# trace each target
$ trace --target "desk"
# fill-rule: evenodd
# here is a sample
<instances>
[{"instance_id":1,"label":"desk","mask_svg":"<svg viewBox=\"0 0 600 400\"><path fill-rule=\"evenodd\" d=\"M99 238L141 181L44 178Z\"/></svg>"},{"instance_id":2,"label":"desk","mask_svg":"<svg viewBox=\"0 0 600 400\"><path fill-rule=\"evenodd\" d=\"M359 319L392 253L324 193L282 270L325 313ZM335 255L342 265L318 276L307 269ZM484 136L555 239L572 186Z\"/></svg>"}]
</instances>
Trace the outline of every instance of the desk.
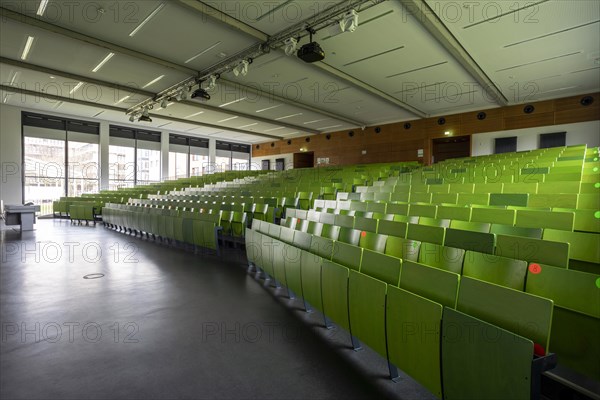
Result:
<instances>
[{"instance_id":1,"label":"desk","mask_svg":"<svg viewBox=\"0 0 600 400\"><path fill-rule=\"evenodd\" d=\"M26 231L32 231L36 218L35 213L40 211L40 206L9 205L4 206L5 217L5 221L6 225L20 225L21 232Z\"/></svg>"}]
</instances>

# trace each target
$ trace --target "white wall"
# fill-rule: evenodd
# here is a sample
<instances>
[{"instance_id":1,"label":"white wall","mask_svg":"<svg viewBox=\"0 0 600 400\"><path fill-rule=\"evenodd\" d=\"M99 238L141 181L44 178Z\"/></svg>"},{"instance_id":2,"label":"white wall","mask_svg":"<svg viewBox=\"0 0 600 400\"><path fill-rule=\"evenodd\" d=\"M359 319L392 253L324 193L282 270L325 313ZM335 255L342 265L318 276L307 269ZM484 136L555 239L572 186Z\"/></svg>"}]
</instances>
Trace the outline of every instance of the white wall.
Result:
<instances>
[{"instance_id":1,"label":"white wall","mask_svg":"<svg viewBox=\"0 0 600 400\"><path fill-rule=\"evenodd\" d=\"M600 146L600 120L587 122L549 126L530 128L510 130L477 134L472 134L472 156L477 156L490 154L494 154L494 147L495 139L498 138L517 136L517 151L522 151L533 150L539 148L539 134L567 131L566 138L566 145L588 144L588 147Z\"/></svg>"},{"instance_id":2,"label":"white wall","mask_svg":"<svg viewBox=\"0 0 600 400\"><path fill-rule=\"evenodd\" d=\"M1 171L0 184L0 199L6 204L22 204L22 161L21 110L16 107L0 104L0 167Z\"/></svg>"}]
</instances>

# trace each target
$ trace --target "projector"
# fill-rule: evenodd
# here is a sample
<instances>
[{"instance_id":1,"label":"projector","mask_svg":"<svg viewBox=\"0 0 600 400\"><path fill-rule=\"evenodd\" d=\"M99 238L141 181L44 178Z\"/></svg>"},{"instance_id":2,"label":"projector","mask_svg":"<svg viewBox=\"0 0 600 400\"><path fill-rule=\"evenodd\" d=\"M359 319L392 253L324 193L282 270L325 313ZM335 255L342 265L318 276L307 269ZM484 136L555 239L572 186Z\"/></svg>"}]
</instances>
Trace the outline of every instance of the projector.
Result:
<instances>
[{"instance_id":1,"label":"projector","mask_svg":"<svg viewBox=\"0 0 600 400\"><path fill-rule=\"evenodd\" d=\"M211 97L206 90L205 90L201 88L198 89L192 93L191 97L192 99L199 98L201 98L198 100L204 100L206 101L211 99Z\"/></svg>"},{"instance_id":2,"label":"projector","mask_svg":"<svg viewBox=\"0 0 600 400\"><path fill-rule=\"evenodd\" d=\"M311 63L323 60L325 58L325 54L320 45L316 42L312 42L302 46L297 53L297 57L306 62Z\"/></svg>"}]
</instances>

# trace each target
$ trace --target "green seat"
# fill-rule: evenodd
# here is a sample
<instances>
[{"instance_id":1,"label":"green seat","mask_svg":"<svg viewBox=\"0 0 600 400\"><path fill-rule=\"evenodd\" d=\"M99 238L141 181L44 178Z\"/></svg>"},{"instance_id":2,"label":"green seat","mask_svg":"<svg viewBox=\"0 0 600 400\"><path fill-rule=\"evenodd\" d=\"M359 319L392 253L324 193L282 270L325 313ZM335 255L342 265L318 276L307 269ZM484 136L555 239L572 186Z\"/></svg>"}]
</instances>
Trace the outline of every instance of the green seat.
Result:
<instances>
[{"instance_id":1,"label":"green seat","mask_svg":"<svg viewBox=\"0 0 600 400\"><path fill-rule=\"evenodd\" d=\"M407 239L415 240L423 242L427 242L439 244L443 244L446 231L446 228L440 227L424 226L426 225L409 224L407 231Z\"/></svg>"},{"instance_id":2,"label":"green seat","mask_svg":"<svg viewBox=\"0 0 600 400\"><path fill-rule=\"evenodd\" d=\"M577 208L577 204L578 194L565 194L555 193L553 194L534 194L530 195L529 207L539 207L562 208Z\"/></svg>"},{"instance_id":3,"label":"green seat","mask_svg":"<svg viewBox=\"0 0 600 400\"><path fill-rule=\"evenodd\" d=\"M339 326L350 331L349 318L348 295L348 281L350 269L344 266L331 261L323 260L321 270L321 283L323 312L325 316L333 321Z\"/></svg>"},{"instance_id":4,"label":"green seat","mask_svg":"<svg viewBox=\"0 0 600 400\"><path fill-rule=\"evenodd\" d=\"M600 214L593 210L581 210L561 208L553 208L552 211L565 212L572 212L575 214L574 219L574 230L579 231L600 233Z\"/></svg>"},{"instance_id":5,"label":"green seat","mask_svg":"<svg viewBox=\"0 0 600 400\"><path fill-rule=\"evenodd\" d=\"M492 206L526 206L535 207L535 205L529 203L530 195L525 193L518 194L510 193L512 194L495 193L491 193L489 205ZM534 194L530 196L535 196Z\"/></svg>"},{"instance_id":6,"label":"green seat","mask_svg":"<svg viewBox=\"0 0 600 400\"><path fill-rule=\"evenodd\" d=\"M392 286L388 286L386 309L386 336L388 347L388 360L420 383L437 397L442 399L441 373L440 330L442 315L442 305L426 298L402 289Z\"/></svg>"},{"instance_id":7,"label":"green seat","mask_svg":"<svg viewBox=\"0 0 600 400\"><path fill-rule=\"evenodd\" d=\"M587 269L591 272L596 272L600 271L600 242L600 234L596 233L580 232L572 232L550 229L545 229L543 235L543 239L556 242L562 242L570 245L570 260L571 258L570 268L580 269L587 263Z\"/></svg>"},{"instance_id":8,"label":"green seat","mask_svg":"<svg viewBox=\"0 0 600 400\"><path fill-rule=\"evenodd\" d=\"M311 236L309 248L311 252L319 256L329 260L331 259L334 249L334 241L330 239L322 237L316 236ZM297 234L298 236L298 231L295 235L295 243ZM309 237L312 235L308 235Z\"/></svg>"},{"instance_id":9,"label":"green seat","mask_svg":"<svg viewBox=\"0 0 600 400\"><path fill-rule=\"evenodd\" d=\"M331 260L337 263L354 270L359 270L361 262L363 249L360 247L342 242L338 241L333 243L333 248Z\"/></svg>"},{"instance_id":10,"label":"green seat","mask_svg":"<svg viewBox=\"0 0 600 400\"><path fill-rule=\"evenodd\" d=\"M355 217L354 226L355 229L362 231L377 232L378 220L373 218L359 217Z\"/></svg>"},{"instance_id":11,"label":"green seat","mask_svg":"<svg viewBox=\"0 0 600 400\"><path fill-rule=\"evenodd\" d=\"M517 290L523 291L524 290L527 267L527 262L519 260L471 251L467 251L464 258L463 275Z\"/></svg>"},{"instance_id":12,"label":"green seat","mask_svg":"<svg viewBox=\"0 0 600 400\"><path fill-rule=\"evenodd\" d=\"M353 228L354 226L355 221L355 217L354 216L346 215L336 215L335 218L335 225L340 227Z\"/></svg>"},{"instance_id":13,"label":"green seat","mask_svg":"<svg viewBox=\"0 0 600 400\"><path fill-rule=\"evenodd\" d=\"M323 224L322 230L321 232L321 236L332 240L337 240L339 236L340 230L340 226L335 225Z\"/></svg>"},{"instance_id":14,"label":"green seat","mask_svg":"<svg viewBox=\"0 0 600 400\"><path fill-rule=\"evenodd\" d=\"M353 245L354 246L358 246L360 238L361 231L356 229L341 227L340 230L337 241Z\"/></svg>"},{"instance_id":15,"label":"green seat","mask_svg":"<svg viewBox=\"0 0 600 400\"><path fill-rule=\"evenodd\" d=\"M463 312L446 307L443 311L441 348L442 372L444 399L531 399L531 365L534 346L531 340Z\"/></svg>"},{"instance_id":16,"label":"green seat","mask_svg":"<svg viewBox=\"0 0 600 400\"><path fill-rule=\"evenodd\" d=\"M427 217L419 217L419 221L418 224L420 225L435 226L439 227L448 228L450 225L451 220L445 219L439 219Z\"/></svg>"},{"instance_id":17,"label":"green seat","mask_svg":"<svg viewBox=\"0 0 600 400\"><path fill-rule=\"evenodd\" d=\"M280 231L280 235L279 237L281 241L289 244L293 244L293 242L295 230L282 226Z\"/></svg>"},{"instance_id":18,"label":"green seat","mask_svg":"<svg viewBox=\"0 0 600 400\"><path fill-rule=\"evenodd\" d=\"M399 215L408 215L408 207L409 207L408 203L399 203L391 202L393 203L388 203L386 212L389 213Z\"/></svg>"},{"instance_id":19,"label":"green seat","mask_svg":"<svg viewBox=\"0 0 600 400\"><path fill-rule=\"evenodd\" d=\"M485 233L489 233L491 224L483 222L471 222L459 220L452 220L449 227L453 229L464 230L468 231Z\"/></svg>"},{"instance_id":20,"label":"green seat","mask_svg":"<svg viewBox=\"0 0 600 400\"><path fill-rule=\"evenodd\" d=\"M243 237L247 224L246 219L247 221L247 215L243 212L234 212L231 221L231 232L233 237Z\"/></svg>"},{"instance_id":21,"label":"green seat","mask_svg":"<svg viewBox=\"0 0 600 400\"><path fill-rule=\"evenodd\" d=\"M394 236L388 236L386 243L385 254L405 260L416 261L418 260L420 246L422 242Z\"/></svg>"},{"instance_id":22,"label":"green seat","mask_svg":"<svg viewBox=\"0 0 600 400\"><path fill-rule=\"evenodd\" d=\"M496 224L509 225L514 225L516 210L506 209L484 208L477 207L472 209L471 222L479 222Z\"/></svg>"},{"instance_id":23,"label":"green seat","mask_svg":"<svg viewBox=\"0 0 600 400\"><path fill-rule=\"evenodd\" d=\"M418 224L419 217L417 216L413 216L399 215L395 214L393 218L393 221L399 222L403 222L408 223Z\"/></svg>"},{"instance_id":24,"label":"green seat","mask_svg":"<svg viewBox=\"0 0 600 400\"><path fill-rule=\"evenodd\" d=\"M410 204L409 206L408 215L411 216L427 217L432 218L436 218L437 212L437 205L425 204Z\"/></svg>"},{"instance_id":25,"label":"green seat","mask_svg":"<svg viewBox=\"0 0 600 400\"><path fill-rule=\"evenodd\" d=\"M262 239L263 235L259 232L253 229L246 228L245 239L245 246L248 263L260 266L262 263Z\"/></svg>"},{"instance_id":26,"label":"green seat","mask_svg":"<svg viewBox=\"0 0 600 400\"><path fill-rule=\"evenodd\" d=\"M423 242L420 247L418 262L425 265L460 274L462 273L464 255L466 250L457 248L449 247Z\"/></svg>"},{"instance_id":27,"label":"green seat","mask_svg":"<svg viewBox=\"0 0 600 400\"><path fill-rule=\"evenodd\" d=\"M470 205L474 204L479 205L490 205L490 193L459 193L458 198L457 205Z\"/></svg>"},{"instance_id":28,"label":"green seat","mask_svg":"<svg viewBox=\"0 0 600 400\"><path fill-rule=\"evenodd\" d=\"M494 254L495 242L495 235L488 233L474 232L450 228L446 230L446 235L444 243L444 246L476 251L490 254Z\"/></svg>"},{"instance_id":29,"label":"green seat","mask_svg":"<svg viewBox=\"0 0 600 400\"><path fill-rule=\"evenodd\" d=\"M312 306L323 313L321 277L321 273L323 258L305 250L301 251L300 259L301 271L300 269L301 289L302 297L305 303L305 307L308 311ZM294 283L298 276L290 276L292 284L297 285L297 283ZM296 290L298 290L298 286L296 286Z\"/></svg>"},{"instance_id":30,"label":"green seat","mask_svg":"<svg viewBox=\"0 0 600 400\"><path fill-rule=\"evenodd\" d=\"M230 236L231 234L231 223L233 215L234 214L230 211L224 211L221 213L220 224L221 228L222 226L222 235L226 236Z\"/></svg>"},{"instance_id":31,"label":"green seat","mask_svg":"<svg viewBox=\"0 0 600 400\"><path fill-rule=\"evenodd\" d=\"M361 273L395 286L399 285L399 281L402 261L398 258L373 251L364 249L360 269Z\"/></svg>"},{"instance_id":32,"label":"green seat","mask_svg":"<svg viewBox=\"0 0 600 400\"><path fill-rule=\"evenodd\" d=\"M356 337L382 356L388 358L386 341L385 320L385 309L387 289L387 283L356 271L349 271L348 290L349 324L351 335ZM343 271L336 271L336 275L340 275L339 280L343 282ZM326 274L326 269L330 266L324 267L324 274ZM339 310L343 310L342 306Z\"/></svg>"},{"instance_id":33,"label":"green seat","mask_svg":"<svg viewBox=\"0 0 600 400\"><path fill-rule=\"evenodd\" d=\"M392 236L400 237L405 238L407 230L408 223L404 222L391 221L385 220L380 220L378 225L378 229L377 233Z\"/></svg>"},{"instance_id":34,"label":"green seat","mask_svg":"<svg viewBox=\"0 0 600 400\"><path fill-rule=\"evenodd\" d=\"M600 275L587 273L542 265L531 265L527 278L526 292L553 300L555 305L554 310L550 343L552 350L558 357L558 365L575 371L596 381L600 381L600 341L597 340L600 335L600 291L597 285Z\"/></svg>"},{"instance_id":35,"label":"green seat","mask_svg":"<svg viewBox=\"0 0 600 400\"><path fill-rule=\"evenodd\" d=\"M470 207L458 206L438 206L438 210L437 217L443 219L458 220L465 221L469 221L471 218L471 214L472 210Z\"/></svg>"},{"instance_id":36,"label":"green seat","mask_svg":"<svg viewBox=\"0 0 600 400\"><path fill-rule=\"evenodd\" d=\"M323 224L318 222L308 221L307 223L307 227L306 232L310 234L317 235L321 235L323 228Z\"/></svg>"},{"instance_id":37,"label":"green seat","mask_svg":"<svg viewBox=\"0 0 600 400\"><path fill-rule=\"evenodd\" d=\"M422 264L406 260L402 262L402 269L400 279L400 288L401 288L424 297L448 307L455 307L460 277L458 274L427 266Z\"/></svg>"},{"instance_id":38,"label":"green seat","mask_svg":"<svg viewBox=\"0 0 600 400\"><path fill-rule=\"evenodd\" d=\"M575 213L551 211L523 210L517 210L515 226L529 228L546 228L573 231L574 227Z\"/></svg>"},{"instance_id":39,"label":"green seat","mask_svg":"<svg viewBox=\"0 0 600 400\"><path fill-rule=\"evenodd\" d=\"M542 239L542 228L528 228L496 224L492 224L490 231L490 233L498 235L503 235L518 236L538 239Z\"/></svg>"},{"instance_id":40,"label":"green seat","mask_svg":"<svg viewBox=\"0 0 600 400\"><path fill-rule=\"evenodd\" d=\"M386 243L388 236L371 232L363 231L360 234L359 244L358 244L361 248L375 251L381 253L385 252Z\"/></svg>"},{"instance_id":41,"label":"green seat","mask_svg":"<svg viewBox=\"0 0 600 400\"><path fill-rule=\"evenodd\" d=\"M312 241L315 236L313 236L304 232L302 232L294 231L293 241L293 245L303 250L310 250L312 246ZM329 241L330 245L330 249L331 247L331 241Z\"/></svg>"},{"instance_id":42,"label":"green seat","mask_svg":"<svg viewBox=\"0 0 600 400\"><path fill-rule=\"evenodd\" d=\"M252 214L254 219L265 220L267 220L267 216L269 208L269 204L255 204L253 214ZM272 222L274 221L270 221L268 222Z\"/></svg>"},{"instance_id":43,"label":"green seat","mask_svg":"<svg viewBox=\"0 0 600 400\"><path fill-rule=\"evenodd\" d=\"M381 213L386 213L387 205L387 203L383 202L368 202L367 205L367 210L368 212Z\"/></svg>"}]
</instances>

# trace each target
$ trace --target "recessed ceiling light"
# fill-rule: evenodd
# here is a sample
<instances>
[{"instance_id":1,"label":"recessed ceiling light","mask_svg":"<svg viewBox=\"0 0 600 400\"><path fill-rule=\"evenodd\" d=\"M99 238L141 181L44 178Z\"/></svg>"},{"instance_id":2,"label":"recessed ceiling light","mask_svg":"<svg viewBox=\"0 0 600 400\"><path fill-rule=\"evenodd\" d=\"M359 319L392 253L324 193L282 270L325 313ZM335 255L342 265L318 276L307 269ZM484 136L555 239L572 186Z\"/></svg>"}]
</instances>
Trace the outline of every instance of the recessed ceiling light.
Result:
<instances>
[{"instance_id":1,"label":"recessed ceiling light","mask_svg":"<svg viewBox=\"0 0 600 400\"><path fill-rule=\"evenodd\" d=\"M44 13L48 4L48 1L50 0L41 0L37 11L36 14L39 16L43 16Z\"/></svg>"},{"instance_id":2,"label":"recessed ceiling light","mask_svg":"<svg viewBox=\"0 0 600 400\"><path fill-rule=\"evenodd\" d=\"M162 75L149 82L145 85L143 87L144 89L148 87L161 80L166 75Z\"/></svg>"},{"instance_id":3,"label":"recessed ceiling light","mask_svg":"<svg viewBox=\"0 0 600 400\"><path fill-rule=\"evenodd\" d=\"M343 126L344 125L333 125L335 126L330 126L319 128L316 129L322 130L335 128Z\"/></svg>"},{"instance_id":4,"label":"recessed ceiling light","mask_svg":"<svg viewBox=\"0 0 600 400\"><path fill-rule=\"evenodd\" d=\"M269 132L277 130L285 129L285 127L276 127L278 128L274 128L263 131L265 132Z\"/></svg>"},{"instance_id":5,"label":"recessed ceiling light","mask_svg":"<svg viewBox=\"0 0 600 400\"><path fill-rule=\"evenodd\" d=\"M204 113L204 111L199 111L201 112L197 112L193 114L189 115L183 118L186 119L199 115Z\"/></svg>"},{"instance_id":6,"label":"recessed ceiling light","mask_svg":"<svg viewBox=\"0 0 600 400\"><path fill-rule=\"evenodd\" d=\"M220 52L218 55L219 58L223 58L227 57L227 53L224 52Z\"/></svg>"},{"instance_id":7,"label":"recessed ceiling light","mask_svg":"<svg viewBox=\"0 0 600 400\"><path fill-rule=\"evenodd\" d=\"M51 79L55 79L55 76L50 75L49 78Z\"/></svg>"},{"instance_id":8,"label":"recessed ceiling light","mask_svg":"<svg viewBox=\"0 0 600 400\"><path fill-rule=\"evenodd\" d=\"M304 114L302 113L296 113L298 114L294 114L281 117L274 119L277 120L281 120L297 116L302 115Z\"/></svg>"},{"instance_id":9,"label":"recessed ceiling light","mask_svg":"<svg viewBox=\"0 0 600 400\"><path fill-rule=\"evenodd\" d=\"M304 124L311 124L327 120L325 119L318 119L320 120L315 120L302 123Z\"/></svg>"},{"instance_id":10,"label":"recessed ceiling light","mask_svg":"<svg viewBox=\"0 0 600 400\"><path fill-rule=\"evenodd\" d=\"M262 109L256 111L256 113L258 113L273 109L281 106L283 104L280 104L266 108Z\"/></svg>"},{"instance_id":11,"label":"recessed ceiling light","mask_svg":"<svg viewBox=\"0 0 600 400\"><path fill-rule=\"evenodd\" d=\"M225 107L232 104L242 101L246 99L246 97L242 97L242 98L226 103L220 105L219 107Z\"/></svg>"},{"instance_id":12,"label":"recessed ceiling light","mask_svg":"<svg viewBox=\"0 0 600 400\"><path fill-rule=\"evenodd\" d=\"M110 59L116 54L111 52L91 71L96 72L98 72L102 66L110 60Z\"/></svg>"},{"instance_id":13,"label":"recessed ceiling light","mask_svg":"<svg viewBox=\"0 0 600 400\"><path fill-rule=\"evenodd\" d=\"M29 35L21 56L21 60L26 60L31 49L34 39L34 37Z\"/></svg>"},{"instance_id":14,"label":"recessed ceiling light","mask_svg":"<svg viewBox=\"0 0 600 400\"><path fill-rule=\"evenodd\" d=\"M78 90L82 85L83 87L83 82L79 82L70 92L70 94L72 94Z\"/></svg>"},{"instance_id":15,"label":"recessed ceiling light","mask_svg":"<svg viewBox=\"0 0 600 400\"><path fill-rule=\"evenodd\" d=\"M164 3L161 3L155 10L138 25L128 36L132 37L148 22L164 7Z\"/></svg>"},{"instance_id":16,"label":"recessed ceiling light","mask_svg":"<svg viewBox=\"0 0 600 400\"><path fill-rule=\"evenodd\" d=\"M221 44L221 41L218 41L218 42L203 50L197 54L193 56L186 61L185 62L186 64L194 60L204 54L208 52L216 47Z\"/></svg>"},{"instance_id":17,"label":"recessed ceiling light","mask_svg":"<svg viewBox=\"0 0 600 400\"><path fill-rule=\"evenodd\" d=\"M122 98L115 103L115 105L117 105L121 103L130 98L129 94L128 96L126 96Z\"/></svg>"},{"instance_id":18,"label":"recessed ceiling light","mask_svg":"<svg viewBox=\"0 0 600 400\"><path fill-rule=\"evenodd\" d=\"M251 123L253 124L249 124L238 127L238 129L246 128L249 127L254 126L259 124L257 123Z\"/></svg>"},{"instance_id":19,"label":"recessed ceiling light","mask_svg":"<svg viewBox=\"0 0 600 400\"><path fill-rule=\"evenodd\" d=\"M228 121L235 119L239 118L237 117L239 116L236 116L228 118L221 120L216 122L220 123Z\"/></svg>"}]
</instances>

